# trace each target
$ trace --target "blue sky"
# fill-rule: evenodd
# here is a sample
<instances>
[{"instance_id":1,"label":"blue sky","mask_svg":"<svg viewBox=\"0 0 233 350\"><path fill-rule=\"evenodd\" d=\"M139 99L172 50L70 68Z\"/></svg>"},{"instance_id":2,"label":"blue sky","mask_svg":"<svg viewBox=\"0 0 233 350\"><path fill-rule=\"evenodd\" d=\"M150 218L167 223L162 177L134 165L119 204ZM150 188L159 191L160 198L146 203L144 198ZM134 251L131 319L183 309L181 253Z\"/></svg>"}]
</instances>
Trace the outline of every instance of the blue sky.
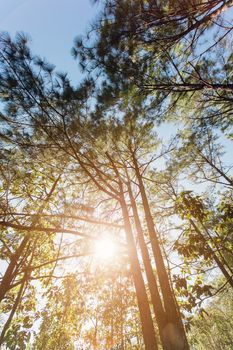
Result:
<instances>
[{"instance_id":1,"label":"blue sky","mask_svg":"<svg viewBox=\"0 0 233 350\"><path fill-rule=\"evenodd\" d=\"M75 36L85 33L89 25L95 17L98 7L92 5L90 0L0 0L0 31L6 31L13 35L18 31L22 31L30 35L32 41L30 45L34 53L46 58L50 63L55 64L59 71L68 71L70 76L74 82L78 81L80 76L80 72L77 64L72 57L70 52L72 47Z\"/></svg>"},{"instance_id":2,"label":"blue sky","mask_svg":"<svg viewBox=\"0 0 233 350\"><path fill-rule=\"evenodd\" d=\"M0 0L0 31L7 31L14 36L17 31L22 31L30 35L31 39L31 47L34 53L46 58L51 63L56 65L58 71L67 71L74 84L79 83L81 74L78 65L71 55L71 50L74 38L78 35L84 34L95 17L98 12L97 5L93 6L90 0ZM161 127L160 133L166 140L174 131L171 125L166 124ZM225 156L225 160L230 163L232 159L231 152L231 144L229 140L224 140L224 144L228 153Z\"/></svg>"}]
</instances>

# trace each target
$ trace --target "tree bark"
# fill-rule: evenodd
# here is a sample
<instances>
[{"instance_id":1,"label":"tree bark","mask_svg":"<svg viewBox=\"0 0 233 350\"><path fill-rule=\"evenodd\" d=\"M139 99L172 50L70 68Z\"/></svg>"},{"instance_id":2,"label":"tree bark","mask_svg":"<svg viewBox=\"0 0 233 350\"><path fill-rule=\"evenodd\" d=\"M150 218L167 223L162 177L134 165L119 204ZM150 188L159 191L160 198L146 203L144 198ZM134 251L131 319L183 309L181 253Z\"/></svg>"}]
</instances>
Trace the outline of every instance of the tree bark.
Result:
<instances>
[{"instance_id":1,"label":"tree bark","mask_svg":"<svg viewBox=\"0 0 233 350\"><path fill-rule=\"evenodd\" d=\"M153 307L158 327L163 350L172 350L174 349L168 336L166 331L169 327L169 321L166 313L163 306L159 292L157 283L156 278L153 271L149 254L147 246L145 240L141 224L135 199L134 199L130 183L128 183L128 190L132 209L139 243L140 248L147 278Z\"/></svg>"},{"instance_id":2,"label":"tree bark","mask_svg":"<svg viewBox=\"0 0 233 350\"><path fill-rule=\"evenodd\" d=\"M14 277L14 272L17 266L18 260L19 258L22 254L29 240L29 239L28 235L24 237L19 246L16 250L12 257L10 262L2 279L2 281L0 287L0 302L2 301L5 296L7 292L10 288L12 281Z\"/></svg>"},{"instance_id":3,"label":"tree bark","mask_svg":"<svg viewBox=\"0 0 233 350\"><path fill-rule=\"evenodd\" d=\"M24 291L24 287L26 283L26 281L21 284L21 285L15 301L8 318L6 322L5 323L0 336L0 346L4 343L5 339L5 337L6 333L10 326L12 320L20 302L21 298L23 295Z\"/></svg>"},{"instance_id":4,"label":"tree bark","mask_svg":"<svg viewBox=\"0 0 233 350\"><path fill-rule=\"evenodd\" d=\"M145 345L145 350L158 350L154 327L150 308L145 286L137 254L136 246L134 240L133 234L130 222L127 206L125 201L124 194L122 193L120 202L125 226L126 238L129 251L130 262L131 266L131 270L135 287L138 304L141 322L143 337Z\"/></svg>"},{"instance_id":5,"label":"tree bark","mask_svg":"<svg viewBox=\"0 0 233 350\"><path fill-rule=\"evenodd\" d=\"M18 266L18 260L23 253L30 239L30 231L29 233L25 235L18 247L13 255L9 264L2 279L0 286L0 302L3 300L6 294L10 288L13 280L15 276L14 272L15 272ZM32 231L38 221L39 214L40 216L46 205L54 192L59 180L60 180L61 175L60 174L56 180L55 180L51 189L43 203L38 210L37 214L33 217L30 227Z\"/></svg>"},{"instance_id":6,"label":"tree bark","mask_svg":"<svg viewBox=\"0 0 233 350\"><path fill-rule=\"evenodd\" d=\"M158 236L158 232L156 231L149 204L147 196L142 178L138 164L134 152L132 152L132 156L136 177L138 181L140 193L142 200L143 207L145 215L146 222L151 244L156 266L159 281L163 298L164 306L167 316L169 321L167 329L164 330L164 336L168 338L172 347L172 350L189 350L189 345L187 341L186 335L180 314L178 309L173 291L170 285L169 279L163 259L162 253L160 248Z\"/></svg>"},{"instance_id":7,"label":"tree bark","mask_svg":"<svg viewBox=\"0 0 233 350\"><path fill-rule=\"evenodd\" d=\"M192 219L190 219L190 222L196 232L201 240L208 251L210 255L216 263L218 267L230 285L233 289L233 277L232 273L231 276L224 265L224 261L223 263L212 249L211 247L206 241L204 237L199 229Z\"/></svg>"}]
</instances>

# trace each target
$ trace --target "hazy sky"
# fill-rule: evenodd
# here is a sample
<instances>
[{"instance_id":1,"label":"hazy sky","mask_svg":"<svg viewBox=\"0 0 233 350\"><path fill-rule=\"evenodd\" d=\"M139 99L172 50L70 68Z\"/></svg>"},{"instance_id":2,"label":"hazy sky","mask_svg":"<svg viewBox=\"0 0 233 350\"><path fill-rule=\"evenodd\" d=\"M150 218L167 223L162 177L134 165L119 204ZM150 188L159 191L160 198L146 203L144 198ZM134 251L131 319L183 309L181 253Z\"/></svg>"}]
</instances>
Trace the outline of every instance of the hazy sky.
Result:
<instances>
[{"instance_id":1,"label":"hazy sky","mask_svg":"<svg viewBox=\"0 0 233 350\"><path fill-rule=\"evenodd\" d=\"M73 81L77 81L80 74L77 64L72 57L70 52L72 47L75 36L84 33L95 16L97 12L97 6L91 5L91 0L0 0L0 31L6 31L13 35L18 31L22 31L30 35L32 41L30 45L34 53L46 58L51 63L55 64L60 71L68 71Z\"/></svg>"}]
</instances>

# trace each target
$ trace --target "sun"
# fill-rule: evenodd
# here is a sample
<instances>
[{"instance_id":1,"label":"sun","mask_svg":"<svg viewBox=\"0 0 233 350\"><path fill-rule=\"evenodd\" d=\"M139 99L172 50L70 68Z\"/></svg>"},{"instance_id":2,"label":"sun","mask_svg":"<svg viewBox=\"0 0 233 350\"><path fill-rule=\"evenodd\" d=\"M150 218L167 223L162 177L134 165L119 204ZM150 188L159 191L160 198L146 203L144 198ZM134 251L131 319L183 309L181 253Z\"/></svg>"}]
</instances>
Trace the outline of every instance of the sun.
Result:
<instances>
[{"instance_id":1,"label":"sun","mask_svg":"<svg viewBox=\"0 0 233 350\"><path fill-rule=\"evenodd\" d=\"M94 243L94 254L96 258L103 260L109 260L113 258L116 256L117 250L116 243L112 240L108 238L102 238Z\"/></svg>"}]
</instances>

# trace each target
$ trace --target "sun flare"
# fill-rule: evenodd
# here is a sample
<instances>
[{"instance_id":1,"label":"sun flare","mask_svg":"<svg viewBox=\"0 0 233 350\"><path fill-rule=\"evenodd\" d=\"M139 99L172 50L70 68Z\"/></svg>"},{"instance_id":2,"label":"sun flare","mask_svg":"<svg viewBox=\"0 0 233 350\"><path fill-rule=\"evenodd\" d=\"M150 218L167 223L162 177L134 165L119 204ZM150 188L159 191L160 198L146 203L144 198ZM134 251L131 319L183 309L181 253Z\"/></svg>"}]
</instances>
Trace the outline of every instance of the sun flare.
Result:
<instances>
[{"instance_id":1,"label":"sun flare","mask_svg":"<svg viewBox=\"0 0 233 350\"><path fill-rule=\"evenodd\" d=\"M108 260L114 258L115 254L116 256L117 250L116 243L112 240L107 238L103 238L94 243L94 254L96 258L103 260Z\"/></svg>"}]
</instances>

